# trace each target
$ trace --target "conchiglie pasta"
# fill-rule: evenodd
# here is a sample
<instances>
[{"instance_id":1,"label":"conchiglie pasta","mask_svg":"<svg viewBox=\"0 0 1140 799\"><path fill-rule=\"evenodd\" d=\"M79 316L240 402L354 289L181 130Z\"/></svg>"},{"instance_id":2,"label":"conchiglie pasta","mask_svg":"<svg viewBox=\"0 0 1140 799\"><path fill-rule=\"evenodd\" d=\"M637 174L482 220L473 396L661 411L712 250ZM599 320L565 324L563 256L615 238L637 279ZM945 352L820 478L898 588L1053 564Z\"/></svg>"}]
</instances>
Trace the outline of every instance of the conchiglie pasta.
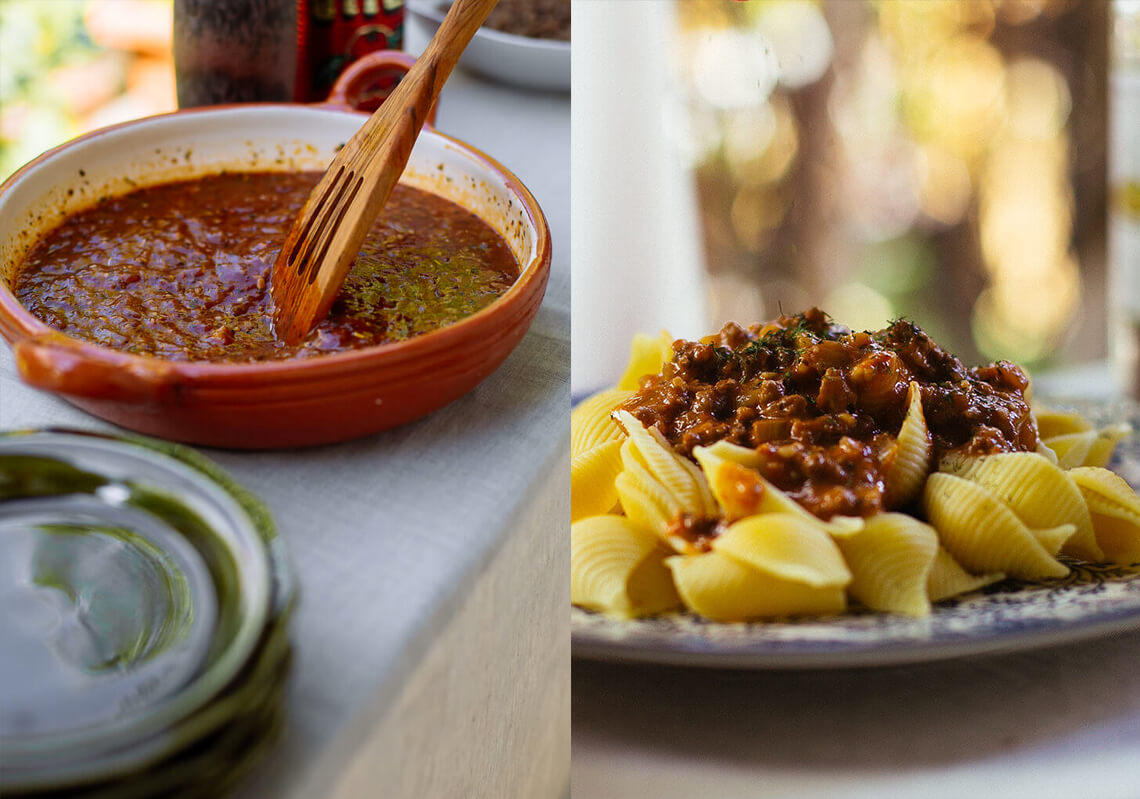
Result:
<instances>
[{"instance_id":1,"label":"conchiglie pasta","mask_svg":"<svg viewBox=\"0 0 1140 799\"><path fill-rule=\"evenodd\" d=\"M1098 429L1096 438L1091 445L1081 466L1103 468L1107 466L1118 443L1128 437L1132 431L1131 427L1126 424L1120 424Z\"/></svg>"},{"instance_id":2,"label":"conchiglie pasta","mask_svg":"<svg viewBox=\"0 0 1140 799\"><path fill-rule=\"evenodd\" d=\"M695 447L693 454L707 478L710 490L727 520L731 521L761 513L783 512L810 516L808 512L776 488L754 469L740 463L737 457L743 448L721 442L710 447Z\"/></svg>"},{"instance_id":3,"label":"conchiglie pasta","mask_svg":"<svg viewBox=\"0 0 1140 799\"><path fill-rule=\"evenodd\" d=\"M647 430L629 413L620 411L618 416L630 437L621 445L622 470L614 482L623 512L642 527L652 531L680 552L693 551L690 543L679 537L669 535L669 524L681 514L703 517L716 516L718 511L703 474L695 465L675 453L655 430Z\"/></svg>"},{"instance_id":4,"label":"conchiglie pasta","mask_svg":"<svg viewBox=\"0 0 1140 799\"><path fill-rule=\"evenodd\" d=\"M933 442L925 421L919 384L911 381L908 391L908 410L895 443L887 465L884 483L884 505L889 509L896 509L912 501L921 489L925 479L930 470L933 451Z\"/></svg>"},{"instance_id":5,"label":"conchiglie pasta","mask_svg":"<svg viewBox=\"0 0 1140 799\"><path fill-rule=\"evenodd\" d=\"M1048 436L1041 434L1042 443L1057 455L1059 465L1063 468L1069 469L1083 466L1106 467L1118 443L1131 434L1132 430L1128 424L1117 424L1094 430L1085 422L1085 429L1075 429L1071 431Z\"/></svg>"},{"instance_id":6,"label":"conchiglie pasta","mask_svg":"<svg viewBox=\"0 0 1140 799\"><path fill-rule=\"evenodd\" d=\"M1037 424L1038 434L1041 439L1046 439L1057 436L1088 431L1092 430L1092 425L1080 414L1075 412L1058 410L1038 406L1033 409L1034 417Z\"/></svg>"},{"instance_id":7,"label":"conchiglie pasta","mask_svg":"<svg viewBox=\"0 0 1140 799\"><path fill-rule=\"evenodd\" d=\"M1056 455L1058 466L1063 469L1070 469L1084 465L1097 439L1096 431L1086 431L1055 436L1041 441Z\"/></svg>"},{"instance_id":8,"label":"conchiglie pasta","mask_svg":"<svg viewBox=\"0 0 1140 799\"><path fill-rule=\"evenodd\" d=\"M1103 514L1124 515L1140 517L1140 499L1124 479L1110 470L1098 467L1078 467L1069 472L1088 504L1090 511Z\"/></svg>"},{"instance_id":9,"label":"conchiglie pasta","mask_svg":"<svg viewBox=\"0 0 1140 799\"><path fill-rule=\"evenodd\" d=\"M1076 526L1072 524L1064 524L1053 528L1029 528L1031 532L1045 551L1052 555L1057 555L1075 533Z\"/></svg>"},{"instance_id":10,"label":"conchiglie pasta","mask_svg":"<svg viewBox=\"0 0 1140 799\"><path fill-rule=\"evenodd\" d=\"M780 513L794 515L835 535L852 533L862 528L862 518L837 516L826 522L820 520L767 480L753 467L759 462L755 451L725 442L719 442L707 447L694 447L693 454L707 477L709 488L725 519L730 522L758 514Z\"/></svg>"},{"instance_id":11,"label":"conchiglie pasta","mask_svg":"<svg viewBox=\"0 0 1140 799\"><path fill-rule=\"evenodd\" d=\"M1087 503L1098 543L1109 560L1120 563L1131 563L1140 562L1140 499L1125 480L1109 470L1097 467L1079 467L1069 472Z\"/></svg>"},{"instance_id":12,"label":"conchiglie pasta","mask_svg":"<svg viewBox=\"0 0 1140 799\"><path fill-rule=\"evenodd\" d=\"M663 331L656 337L640 333L635 335L632 342L630 358L625 371L617 385L617 389L636 390L639 386L640 378L646 375L656 374L672 357L672 340L667 332Z\"/></svg>"},{"instance_id":13,"label":"conchiglie pasta","mask_svg":"<svg viewBox=\"0 0 1140 799\"><path fill-rule=\"evenodd\" d=\"M851 574L837 545L818 523L812 523L797 515L776 513L749 517L736 522L712 542L712 549L735 559L740 562L777 577L815 587L844 587L851 581Z\"/></svg>"},{"instance_id":14,"label":"conchiglie pasta","mask_svg":"<svg viewBox=\"0 0 1140 799\"><path fill-rule=\"evenodd\" d=\"M934 602L974 591L992 583L1005 579L1006 574L999 572L977 575L972 575L961 566L945 548L939 546L927 580L927 590L930 601Z\"/></svg>"},{"instance_id":15,"label":"conchiglie pasta","mask_svg":"<svg viewBox=\"0 0 1140 799\"><path fill-rule=\"evenodd\" d=\"M615 480L615 485L622 510L626 516L643 528L652 531L663 540L667 540L669 523L683 511L675 498L646 471L635 463L621 472ZM686 542L679 540L670 543L678 551L687 551Z\"/></svg>"},{"instance_id":16,"label":"conchiglie pasta","mask_svg":"<svg viewBox=\"0 0 1140 799\"><path fill-rule=\"evenodd\" d=\"M571 415L571 456L575 457L607 441L624 439L625 433L612 417L613 410L632 395L631 391L609 389L597 393L584 400L573 409Z\"/></svg>"},{"instance_id":17,"label":"conchiglie pasta","mask_svg":"<svg viewBox=\"0 0 1140 799\"><path fill-rule=\"evenodd\" d=\"M846 606L844 590L837 587L818 588L782 579L753 568L717 551L713 551L699 555L669 557L665 563L672 572L675 586L686 608L713 621L729 622L794 615L818 615L842 613Z\"/></svg>"},{"instance_id":18,"label":"conchiglie pasta","mask_svg":"<svg viewBox=\"0 0 1140 799\"><path fill-rule=\"evenodd\" d=\"M1028 527L991 492L981 486L954 475L938 473L928 477L923 496L923 507L928 519L938 532L942 545L968 570L974 573L1001 572L1023 579L1036 579L1065 576L1069 570L1053 556ZM1070 533L1076 529L1069 525Z\"/></svg>"},{"instance_id":19,"label":"conchiglie pasta","mask_svg":"<svg viewBox=\"0 0 1140 799\"><path fill-rule=\"evenodd\" d=\"M623 458L628 466L633 460L638 463L676 499L678 505L687 512L702 516L716 514L718 509L705 477L697 466L687 459L677 454L656 429L647 429L628 411L618 411L615 416L625 429L628 436L628 445L623 450Z\"/></svg>"},{"instance_id":20,"label":"conchiglie pasta","mask_svg":"<svg viewBox=\"0 0 1140 799\"><path fill-rule=\"evenodd\" d=\"M764 325L726 325L718 335L674 343L669 335L635 337L624 373L616 386L586 398L571 415L572 598L575 604L627 619L680 609L720 623L844 612L849 602L872 611L926 617L937 602L1007 579L1038 580L1064 577L1073 559L1140 564L1140 499L1123 480L1102 468L1130 428L1125 424L1098 429L1080 414L1036 407L1037 452L1009 452L979 457L969 452L1022 449L1033 426L1010 431L1006 420L1021 419L1031 399L1025 375L1009 363L982 367L976 376L993 388L961 382L961 369L914 325L901 319L880 332L846 333L817 308ZM688 449L689 440L709 440L723 429L727 439ZM915 347L932 354L922 365L914 361ZM622 407L636 395L636 416Z\"/></svg>"},{"instance_id":21,"label":"conchiglie pasta","mask_svg":"<svg viewBox=\"0 0 1140 799\"><path fill-rule=\"evenodd\" d=\"M679 607L680 602L669 571L664 565L664 560L669 553L654 535L621 516L605 515L584 519L571 526L571 600L574 604L624 618L631 618L659 613Z\"/></svg>"},{"instance_id":22,"label":"conchiglie pasta","mask_svg":"<svg viewBox=\"0 0 1140 799\"><path fill-rule=\"evenodd\" d=\"M1038 440L1035 452L1044 457L1051 463L1058 466L1059 460L1055 451L1048 446L1043 440Z\"/></svg>"},{"instance_id":23,"label":"conchiglie pasta","mask_svg":"<svg viewBox=\"0 0 1140 799\"><path fill-rule=\"evenodd\" d=\"M919 616L927 615L931 608L927 590L927 582L939 546L937 534L933 528L908 515L895 513L886 513L870 518L858 533L835 539L853 577L848 587L849 594L870 609Z\"/></svg>"},{"instance_id":24,"label":"conchiglie pasta","mask_svg":"<svg viewBox=\"0 0 1140 799\"><path fill-rule=\"evenodd\" d=\"M619 500L616 480L623 468L621 453L622 441L612 439L572 458L571 465L571 522L590 516L607 513L615 508Z\"/></svg>"},{"instance_id":25,"label":"conchiglie pasta","mask_svg":"<svg viewBox=\"0 0 1140 799\"><path fill-rule=\"evenodd\" d=\"M1030 528L1052 528L1071 523L1077 528L1061 549L1064 554L1092 561L1102 560L1103 553L1097 543L1091 519L1083 497L1070 476L1060 468L1036 453L1003 453L963 461L956 474L988 489Z\"/></svg>"},{"instance_id":26,"label":"conchiglie pasta","mask_svg":"<svg viewBox=\"0 0 1140 799\"><path fill-rule=\"evenodd\" d=\"M710 458L729 461L754 470L760 465L760 458L757 450L739 445L726 441L720 441L708 446L694 448L694 456L700 461L697 450Z\"/></svg>"}]
</instances>

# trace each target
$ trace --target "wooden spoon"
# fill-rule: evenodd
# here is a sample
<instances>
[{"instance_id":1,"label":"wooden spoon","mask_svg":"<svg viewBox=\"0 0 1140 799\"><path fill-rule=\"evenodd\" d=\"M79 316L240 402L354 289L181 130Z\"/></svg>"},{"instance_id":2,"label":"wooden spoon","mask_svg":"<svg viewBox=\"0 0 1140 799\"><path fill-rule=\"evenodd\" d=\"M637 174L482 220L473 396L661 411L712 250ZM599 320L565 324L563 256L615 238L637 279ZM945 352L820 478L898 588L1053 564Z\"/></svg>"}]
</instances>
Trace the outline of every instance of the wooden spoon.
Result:
<instances>
[{"instance_id":1,"label":"wooden spoon","mask_svg":"<svg viewBox=\"0 0 1140 799\"><path fill-rule=\"evenodd\" d=\"M427 114L469 41L499 0L456 0L427 48L389 96L338 153L296 217L271 272L275 331L288 344L298 343L327 314L365 238L404 169Z\"/></svg>"}]
</instances>

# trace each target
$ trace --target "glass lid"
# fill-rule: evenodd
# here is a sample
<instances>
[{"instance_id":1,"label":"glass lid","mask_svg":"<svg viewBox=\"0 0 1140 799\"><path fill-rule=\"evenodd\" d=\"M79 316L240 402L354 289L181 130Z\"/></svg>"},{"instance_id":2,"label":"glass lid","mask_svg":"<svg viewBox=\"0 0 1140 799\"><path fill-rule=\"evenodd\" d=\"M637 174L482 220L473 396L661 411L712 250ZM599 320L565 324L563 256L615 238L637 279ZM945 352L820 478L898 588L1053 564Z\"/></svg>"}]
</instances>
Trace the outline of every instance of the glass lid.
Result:
<instances>
[{"instance_id":1,"label":"glass lid","mask_svg":"<svg viewBox=\"0 0 1140 799\"><path fill-rule=\"evenodd\" d=\"M182 722L211 703L245 667L273 617L279 566L245 506L210 474L157 450L166 447L175 456L182 450L162 443L59 431L0 434L0 695L0 789L25 789L82 781L120 771L175 746L185 746Z\"/></svg>"}]
</instances>

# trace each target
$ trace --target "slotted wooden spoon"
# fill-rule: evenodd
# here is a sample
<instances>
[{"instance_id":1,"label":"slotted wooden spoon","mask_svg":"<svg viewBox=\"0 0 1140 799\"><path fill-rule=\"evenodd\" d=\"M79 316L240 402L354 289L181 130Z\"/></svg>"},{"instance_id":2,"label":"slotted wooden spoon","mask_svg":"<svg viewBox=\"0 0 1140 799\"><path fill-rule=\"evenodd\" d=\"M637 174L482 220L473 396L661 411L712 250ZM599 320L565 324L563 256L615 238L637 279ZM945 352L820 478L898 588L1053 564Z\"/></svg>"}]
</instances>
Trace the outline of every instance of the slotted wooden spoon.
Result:
<instances>
[{"instance_id":1,"label":"slotted wooden spoon","mask_svg":"<svg viewBox=\"0 0 1140 799\"><path fill-rule=\"evenodd\" d=\"M459 57L499 0L455 0L431 42L396 88L336 155L294 222L271 272L274 324L277 335L290 345L301 341L328 312L366 236L403 171L427 115Z\"/></svg>"}]
</instances>

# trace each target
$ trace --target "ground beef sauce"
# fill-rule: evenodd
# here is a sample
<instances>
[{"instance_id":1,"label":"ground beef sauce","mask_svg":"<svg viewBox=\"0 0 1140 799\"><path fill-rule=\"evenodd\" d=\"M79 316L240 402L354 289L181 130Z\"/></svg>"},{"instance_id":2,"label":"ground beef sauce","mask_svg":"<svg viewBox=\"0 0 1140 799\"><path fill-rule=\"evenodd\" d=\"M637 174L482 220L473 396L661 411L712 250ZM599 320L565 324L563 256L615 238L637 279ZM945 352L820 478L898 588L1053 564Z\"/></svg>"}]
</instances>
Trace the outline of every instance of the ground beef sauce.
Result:
<instances>
[{"instance_id":1,"label":"ground beef sauce","mask_svg":"<svg viewBox=\"0 0 1140 799\"><path fill-rule=\"evenodd\" d=\"M401 340L448 325L483 308L507 290L519 274L518 264L504 240L477 216L446 199L398 184L370 233L327 318L300 345L287 346L274 335L271 324L270 271L294 217L322 173L228 173L140 189L73 215L39 241L19 267L14 292L24 307L47 324L70 335L119 350L179 360L246 361L307 357Z\"/></svg>"},{"instance_id":2,"label":"ground beef sauce","mask_svg":"<svg viewBox=\"0 0 1140 799\"><path fill-rule=\"evenodd\" d=\"M867 516L883 511L884 469L905 416L909 382L921 384L923 411L933 437L936 460L952 452L975 455L1036 449L1037 429L1024 394L1029 381L1023 371L1007 361L970 369L940 347L916 325L900 319L881 331L853 333L835 324L818 308L801 314L782 316L772 323L744 328L730 322L719 333L696 342L676 340L673 359L658 374L642 378L640 389L621 406L647 425L656 427L680 454L691 457L692 448L724 440L758 450L761 474L824 520L838 514ZM680 518L673 523L672 532L699 543L710 541L718 529L701 520Z\"/></svg>"}]
</instances>

